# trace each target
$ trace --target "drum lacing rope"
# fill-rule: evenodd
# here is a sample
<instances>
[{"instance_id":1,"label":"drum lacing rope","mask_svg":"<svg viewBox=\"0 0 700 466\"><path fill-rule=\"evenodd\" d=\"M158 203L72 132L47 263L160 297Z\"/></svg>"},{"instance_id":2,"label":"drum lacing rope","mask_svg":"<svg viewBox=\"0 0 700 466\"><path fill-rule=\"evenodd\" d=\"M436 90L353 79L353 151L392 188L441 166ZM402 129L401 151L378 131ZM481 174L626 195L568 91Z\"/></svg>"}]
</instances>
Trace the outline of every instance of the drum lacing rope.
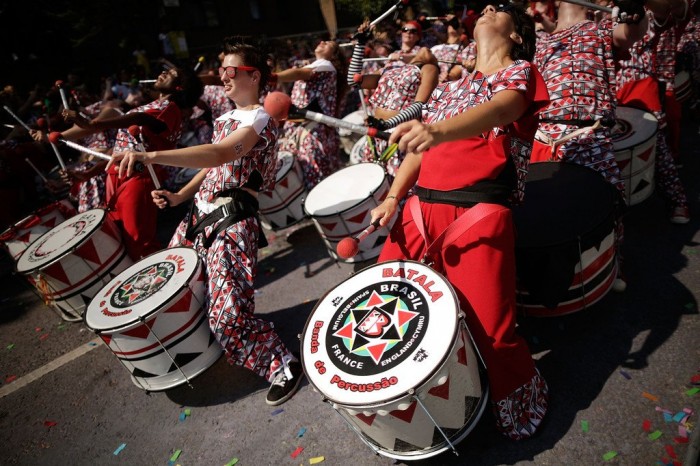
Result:
<instances>
[{"instance_id":1,"label":"drum lacing rope","mask_svg":"<svg viewBox=\"0 0 700 466\"><path fill-rule=\"evenodd\" d=\"M489 216L508 210L509 209L499 204L480 203L466 211L451 223L434 241L430 242L425 229L418 197L413 195L407 202L407 206L417 228L427 246L426 250L421 260L425 265L432 266L436 263L432 256L436 253L445 249L477 223Z\"/></svg>"}]
</instances>

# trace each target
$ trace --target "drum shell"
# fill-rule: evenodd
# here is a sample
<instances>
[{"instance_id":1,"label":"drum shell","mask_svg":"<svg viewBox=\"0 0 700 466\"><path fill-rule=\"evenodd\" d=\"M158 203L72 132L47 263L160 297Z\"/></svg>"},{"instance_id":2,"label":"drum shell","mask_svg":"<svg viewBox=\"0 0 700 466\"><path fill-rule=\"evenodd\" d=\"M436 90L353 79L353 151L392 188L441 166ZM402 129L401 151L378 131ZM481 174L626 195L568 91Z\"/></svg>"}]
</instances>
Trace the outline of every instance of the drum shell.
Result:
<instances>
[{"instance_id":1,"label":"drum shell","mask_svg":"<svg viewBox=\"0 0 700 466\"><path fill-rule=\"evenodd\" d=\"M336 250L337 244L345 238L356 236L369 226L371 218L370 211L380 205L387 195L390 188L388 177L380 165L372 163L362 163L346 167L336 172L322 181L310 191L304 202L304 211L311 217L325 244L332 258L350 263L363 261L378 257L396 217L392 217L389 224L376 230L359 243L359 251L355 256L345 259L337 255ZM343 198L342 186L352 186L367 170L376 172L381 171L383 175L379 184L368 188L366 192L355 192L351 202ZM325 189L324 202L329 202L321 209L310 210L309 203L313 196L321 197ZM340 191L335 191L336 186Z\"/></svg>"},{"instance_id":2,"label":"drum shell","mask_svg":"<svg viewBox=\"0 0 700 466\"><path fill-rule=\"evenodd\" d=\"M658 121L651 113L634 108L619 106L616 113L618 123L613 131L613 141L615 158L625 184L625 199L628 205L636 205L650 197L654 191L655 161ZM615 134L615 130L623 129L621 134Z\"/></svg>"},{"instance_id":3,"label":"drum shell","mask_svg":"<svg viewBox=\"0 0 700 466\"><path fill-rule=\"evenodd\" d=\"M303 207L303 198L307 192L305 187L302 169L295 157L290 152L281 152L277 155L281 165L277 173L276 185L272 191L258 193L258 198L261 223L265 228L275 231L291 226L301 221L306 217Z\"/></svg>"},{"instance_id":4,"label":"drum shell","mask_svg":"<svg viewBox=\"0 0 700 466\"><path fill-rule=\"evenodd\" d=\"M204 309L206 280L200 262L197 266L189 281L160 306L145 315L134 316L132 321L120 326L108 329L91 326L90 316L103 311L102 306L110 298L120 279L127 278L124 273L101 289L93 301L85 315L85 324L100 337L128 371L134 384L142 389L150 391L161 391L181 385L210 367L222 355L222 348L215 339L209 327L207 314ZM133 265L136 267L147 262L152 255Z\"/></svg>"},{"instance_id":5,"label":"drum shell","mask_svg":"<svg viewBox=\"0 0 700 466\"><path fill-rule=\"evenodd\" d=\"M610 291L617 273L615 226L619 193L597 173L585 167L562 162L531 163L525 189L525 203L513 209L516 232L517 301L519 310L524 314L541 317L552 317L578 312L600 300ZM563 227L573 223L566 232Z\"/></svg>"},{"instance_id":6,"label":"drum shell","mask_svg":"<svg viewBox=\"0 0 700 466\"><path fill-rule=\"evenodd\" d=\"M674 82L674 92L676 101L680 103L684 102L692 96L693 92L692 85L692 81L690 75L687 71L681 71L676 74Z\"/></svg>"},{"instance_id":7,"label":"drum shell","mask_svg":"<svg viewBox=\"0 0 700 466\"><path fill-rule=\"evenodd\" d=\"M343 128L339 128L338 131L342 148L347 154L351 154L353 147L362 136L361 134L351 132L350 130ZM343 121L356 124L361 126L365 126L365 114L363 110L358 110L351 113L342 118Z\"/></svg>"},{"instance_id":8,"label":"drum shell","mask_svg":"<svg viewBox=\"0 0 700 466\"><path fill-rule=\"evenodd\" d=\"M43 235L29 246L17 262L18 272L30 276L42 294L45 301L51 303L61 312L65 320L80 320L89 302L100 289L117 274L132 264L121 241L121 234L118 228L107 216L103 209L93 209L68 219ZM26 254L30 254L43 243L59 235L65 230L70 230L73 221L78 222L83 216L98 215L102 216L92 231L77 244L64 250L49 262L33 269L27 269L20 263ZM70 236L66 241L70 241Z\"/></svg>"}]
</instances>

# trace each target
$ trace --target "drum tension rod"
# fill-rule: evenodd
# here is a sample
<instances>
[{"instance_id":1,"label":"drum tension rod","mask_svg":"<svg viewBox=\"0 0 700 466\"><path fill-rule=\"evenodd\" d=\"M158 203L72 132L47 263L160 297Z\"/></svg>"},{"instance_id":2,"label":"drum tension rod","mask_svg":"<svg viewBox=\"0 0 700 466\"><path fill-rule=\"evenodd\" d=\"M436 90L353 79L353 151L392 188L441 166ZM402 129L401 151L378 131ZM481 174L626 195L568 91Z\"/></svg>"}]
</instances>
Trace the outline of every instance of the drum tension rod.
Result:
<instances>
[{"instance_id":1,"label":"drum tension rod","mask_svg":"<svg viewBox=\"0 0 700 466\"><path fill-rule=\"evenodd\" d=\"M457 457L459 454L454 446L442 429L437 423L423 403L418 396L413 395L413 397L418 403L430 419L441 434L452 451ZM409 392L415 392L412 388Z\"/></svg>"},{"instance_id":2,"label":"drum tension rod","mask_svg":"<svg viewBox=\"0 0 700 466\"><path fill-rule=\"evenodd\" d=\"M331 403L327 398L323 397L322 400L330 405L336 412L356 434L360 439L364 443L374 451L375 455L379 455L379 448L370 443L354 424L353 424L335 407L334 403Z\"/></svg>"}]
</instances>

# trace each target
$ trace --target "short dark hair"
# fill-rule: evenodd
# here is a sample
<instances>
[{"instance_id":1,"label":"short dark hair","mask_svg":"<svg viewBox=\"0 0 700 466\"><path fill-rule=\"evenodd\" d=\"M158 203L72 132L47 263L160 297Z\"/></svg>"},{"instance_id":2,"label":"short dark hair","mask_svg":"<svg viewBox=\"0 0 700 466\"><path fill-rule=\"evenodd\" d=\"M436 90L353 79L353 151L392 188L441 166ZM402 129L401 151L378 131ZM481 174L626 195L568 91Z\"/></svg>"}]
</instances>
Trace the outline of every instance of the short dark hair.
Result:
<instances>
[{"instance_id":1,"label":"short dark hair","mask_svg":"<svg viewBox=\"0 0 700 466\"><path fill-rule=\"evenodd\" d=\"M514 23L516 33L522 38L522 43L514 45L511 51L511 58L515 60L521 60L532 61L534 57L536 44L536 40L535 23L531 16L527 14L524 8L517 4L509 3L507 4L498 6L497 11L502 11L509 14Z\"/></svg>"},{"instance_id":2,"label":"short dark hair","mask_svg":"<svg viewBox=\"0 0 700 466\"><path fill-rule=\"evenodd\" d=\"M176 90L171 93L170 99L176 103L180 108L190 108L196 105L202 94L204 88L201 80L191 68L179 67L176 69L178 74Z\"/></svg>"},{"instance_id":3,"label":"short dark hair","mask_svg":"<svg viewBox=\"0 0 700 466\"><path fill-rule=\"evenodd\" d=\"M252 44L251 42L240 36L229 36L224 39L223 48L224 55L238 55L244 63L242 65L254 67L259 70L261 76L259 84L259 92L263 91L270 78L271 70L267 62L269 54L261 47Z\"/></svg>"}]
</instances>

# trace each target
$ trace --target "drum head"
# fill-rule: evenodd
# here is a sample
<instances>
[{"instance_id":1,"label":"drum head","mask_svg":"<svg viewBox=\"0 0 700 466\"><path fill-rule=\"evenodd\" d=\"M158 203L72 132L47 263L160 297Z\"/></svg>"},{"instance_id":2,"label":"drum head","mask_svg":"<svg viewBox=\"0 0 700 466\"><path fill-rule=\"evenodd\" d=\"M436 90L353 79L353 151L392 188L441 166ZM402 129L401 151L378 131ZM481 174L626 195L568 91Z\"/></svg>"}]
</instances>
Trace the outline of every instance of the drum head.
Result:
<instances>
[{"instance_id":1,"label":"drum head","mask_svg":"<svg viewBox=\"0 0 700 466\"><path fill-rule=\"evenodd\" d=\"M658 121L652 113L634 108L621 106L616 108L616 123L611 132L614 149L616 151L626 150L637 146L656 136L658 125Z\"/></svg>"},{"instance_id":2,"label":"drum head","mask_svg":"<svg viewBox=\"0 0 700 466\"><path fill-rule=\"evenodd\" d=\"M25 274L41 269L60 259L77 248L83 243L100 227L106 216L106 211L102 209L91 209L64 221L40 237L27 248L20 257L17 263L17 272Z\"/></svg>"},{"instance_id":3,"label":"drum head","mask_svg":"<svg viewBox=\"0 0 700 466\"><path fill-rule=\"evenodd\" d=\"M607 233L608 227L613 220L615 207L620 197L616 189L594 170L575 164L560 162L542 162L531 164L526 180L524 204L513 207L513 216L517 231L516 244L519 248L541 247L564 244L600 228ZM592 241L599 241L598 234Z\"/></svg>"},{"instance_id":4,"label":"drum head","mask_svg":"<svg viewBox=\"0 0 700 466\"><path fill-rule=\"evenodd\" d=\"M309 193L304 204L304 208L307 214L313 217L320 217L337 214L356 206L363 202L375 192L381 185L385 177L385 171L380 165L372 163L359 163L342 169L330 175L313 188Z\"/></svg>"},{"instance_id":5,"label":"drum head","mask_svg":"<svg viewBox=\"0 0 700 466\"><path fill-rule=\"evenodd\" d=\"M97 332L117 329L133 323L158 311L184 288L196 274L200 266L199 258L194 248L178 247L163 250L148 256L120 273L105 286L90 303L85 314L85 322L88 327Z\"/></svg>"},{"instance_id":6,"label":"drum head","mask_svg":"<svg viewBox=\"0 0 700 466\"><path fill-rule=\"evenodd\" d=\"M277 156L277 167L276 182L279 183L287 174L293 165L294 161L294 155L287 151L280 151Z\"/></svg>"},{"instance_id":7,"label":"drum head","mask_svg":"<svg viewBox=\"0 0 700 466\"><path fill-rule=\"evenodd\" d=\"M345 406L368 406L401 398L410 390L421 386L443 364L453 345L458 327L458 304L451 285L438 273L423 264L410 261L393 261L373 265L357 273L326 294L315 307L307 322L302 338L302 363L311 383L328 399Z\"/></svg>"}]
</instances>

